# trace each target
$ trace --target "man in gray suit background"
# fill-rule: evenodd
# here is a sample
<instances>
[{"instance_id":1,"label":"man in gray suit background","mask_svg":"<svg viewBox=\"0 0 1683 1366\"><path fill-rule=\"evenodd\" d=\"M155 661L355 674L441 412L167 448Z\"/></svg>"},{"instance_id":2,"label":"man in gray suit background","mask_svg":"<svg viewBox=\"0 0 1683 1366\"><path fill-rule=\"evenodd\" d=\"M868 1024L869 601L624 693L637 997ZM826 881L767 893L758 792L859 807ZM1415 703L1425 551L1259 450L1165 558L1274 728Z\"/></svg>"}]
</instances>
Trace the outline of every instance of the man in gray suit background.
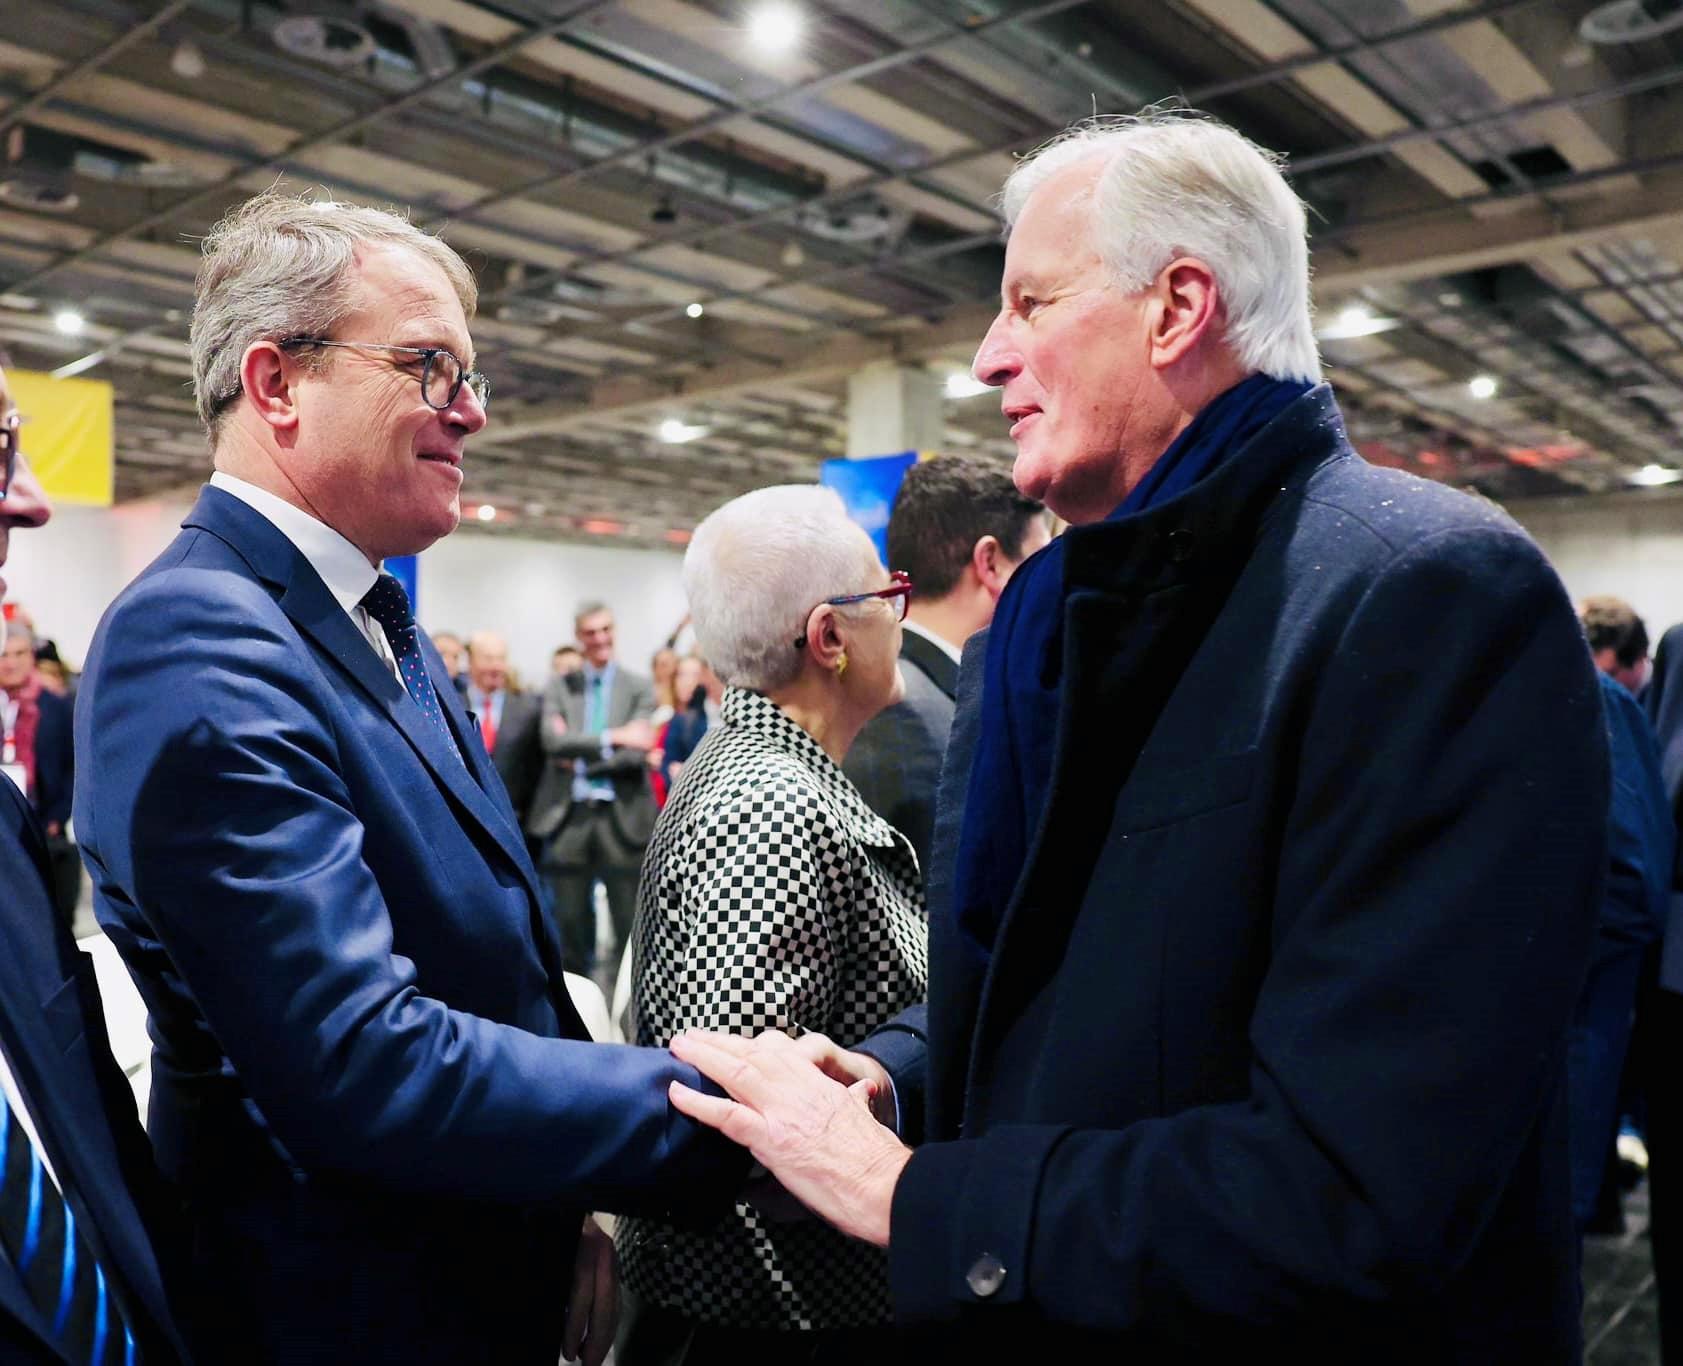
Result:
<instances>
[{"instance_id":1,"label":"man in gray suit background","mask_svg":"<svg viewBox=\"0 0 1683 1366\"><path fill-rule=\"evenodd\" d=\"M521 821L525 823L545 763L539 734L542 699L538 694L518 691L511 687L506 640L498 633L479 630L470 637L465 648L468 667L465 693L471 714L476 718L485 747Z\"/></svg>"},{"instance_id":2,"label":"man in gray suit background","mask_svg":"<svg viewBox=\"0 0 1683 1366\"><path fill-rule=\"evenodd\" d=\"M896 497L887 532L889 567L908 573L914 589L902 634L901 663L906 698L869 721L849 752L843 768L872 808L909 838L923 868L927 868L936 789L954 713L959 661L965 640L990 623L998 597L1018 565L1049 542L1049 523L1042 504L1016 491L1009 469L966 456L949 455L918 462L907 472Z\"/></svg>"},{"instance_id":3,"label":"man in gray suit background","mask_svg":"<svg viewBox=\"0 0 1683 1366\"><path fill-rule=\"evenodd\" d=\"M653 828L655 807L647 771L647 755L656 737L650 718L656 706L650 679L623 669L615 659L614 614L604 603L582 606L575 618L576 635L585 655L584 669L552 680L544 699L539 733L547 762L532 803L529 834L545 843L543 869L550 888L562 941L564 970L596 977L606 993L611 990L618 956L628 942L643 852ZM594 961L595 930L594 885L599 879L605 886L616 939L615 954L601 965Z\"/></svg>"}]
</instances>

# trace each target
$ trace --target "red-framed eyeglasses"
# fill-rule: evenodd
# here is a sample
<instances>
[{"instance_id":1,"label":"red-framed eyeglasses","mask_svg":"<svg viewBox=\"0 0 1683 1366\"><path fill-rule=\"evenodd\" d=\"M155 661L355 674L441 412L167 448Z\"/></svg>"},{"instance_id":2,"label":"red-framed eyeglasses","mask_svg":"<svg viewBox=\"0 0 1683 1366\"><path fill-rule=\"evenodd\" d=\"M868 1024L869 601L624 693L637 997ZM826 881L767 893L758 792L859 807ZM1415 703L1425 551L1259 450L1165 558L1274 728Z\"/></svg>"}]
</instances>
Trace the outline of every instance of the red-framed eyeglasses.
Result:
<instances>
[{"instance_id":1,"label":"red-framed eyeglasses","mask_svg":"<svg viewBox=\"0 0 1683 1366\"><path fill-rule=\"evenodd\" d=\"M910 577L902 571L891 571L892 585L880 590L838 596L823 600L825 605L840 606L875 599L886 600L894 610L896 621L901 622L905 620L913 587ZM799 649L805 646L806 640L804 633L794 641L794 648Z\"/></svg>"}]
</instances>

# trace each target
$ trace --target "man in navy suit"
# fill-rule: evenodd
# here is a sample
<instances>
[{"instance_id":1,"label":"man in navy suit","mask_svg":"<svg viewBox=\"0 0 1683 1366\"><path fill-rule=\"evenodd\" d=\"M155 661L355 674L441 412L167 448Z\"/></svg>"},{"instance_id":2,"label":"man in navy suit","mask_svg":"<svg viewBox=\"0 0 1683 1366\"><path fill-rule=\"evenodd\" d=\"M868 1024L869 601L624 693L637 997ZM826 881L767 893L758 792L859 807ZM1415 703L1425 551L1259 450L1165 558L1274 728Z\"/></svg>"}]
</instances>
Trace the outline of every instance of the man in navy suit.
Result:
<instances>
[{"instance_id":1,"label":"man in navy suit","mask_svg":"<svg viewBox=\"0 0 1683 1366\"><path fill-rule=\"evenodd\" d=\"M122 1362L132 1340L137 1356L153 1366L183 1358L162 1276L172 1250L168 1206L134 1109L132 1091L110 1052L92 961L77 948L50 897L47 842L37 816L10 777L0 780L0 1098L0 1361L37 1364ZM0 354L0 568L7 560L11 531L40 527L51 514L43 492L17 448L18 425ZM13 1234L28 1234L31 1207L38 1238L30 1252Z\"/></svg>"},{"instance_id":2,"label":"man in navy suit","mask_svg":"<svg viewBox=\"0 0 1683 1366\"><path fill-rule=\"evenodd\" d=\"M742 1162L666 1103L667 1083L687 1071L659 1052L591 1044L565 992L557 944L513 810L455 689L382 558L418 552L457 526L465 444L486 423L487 381L473 369L473 277L450 249L386 212L266 194L233 211L206 239L191 334L198 404L217 468L175 542L110 607L91 645L78 703L78 831L96 890L96 909L148 1003L154 1046L149 1130L162 1167L186 1201L193 1243L194 1333L216 1361L551 1366L562 1351L599 1363L614 1331L612 1250L585 1210L666 1208L729 1199Z\"/></svg>"},{"instance_id":3,"label":"man in navy suit","mask_svg":"<svg viewBox=\"0 0 1683 1366\"><path fill-rule=\"evenodd\" d=\"M888 1249L894 1314L961 1359L1569 1364L1579 1353L1577 1255L1567 1176L1565 1040L1591 944L1606 861L1608 758L1598 685L1569 601L1535 545L1491 504L1359 459L1320 371L1310 316L1304 211L1270 157L1219 123L1188 116L1154 115L1083 125L1021 165L1007 185L1003 304L975 358L976 377L998 387L1017 450L1015 481L1072 525L1011 578L988 630L968 645L938 809L930 883L929 1007L867 1044L877 1064L811 1039L680 1037L673 1051L724 1081L734 1099L678 1094L682 1106L733 1133L808 1207ZM862 1096L892 1082L906 1144L872 1119Z\"/></svg>"},{"instance_id":4,"label":"man in navy suit","mask_svg":"<svg viewBox=\"0 0 1683 1366\"><path fill-rule=\"evenodd\" d=\"M74 779L71 703L44 687L37 669L37 644L31 627L14 623L8 628L0 656L0 764L13 765L47 836L54 902L65 922L72 920L80 889L81 865L74 846L68 838Z\"/></svg>"}]
</instances>

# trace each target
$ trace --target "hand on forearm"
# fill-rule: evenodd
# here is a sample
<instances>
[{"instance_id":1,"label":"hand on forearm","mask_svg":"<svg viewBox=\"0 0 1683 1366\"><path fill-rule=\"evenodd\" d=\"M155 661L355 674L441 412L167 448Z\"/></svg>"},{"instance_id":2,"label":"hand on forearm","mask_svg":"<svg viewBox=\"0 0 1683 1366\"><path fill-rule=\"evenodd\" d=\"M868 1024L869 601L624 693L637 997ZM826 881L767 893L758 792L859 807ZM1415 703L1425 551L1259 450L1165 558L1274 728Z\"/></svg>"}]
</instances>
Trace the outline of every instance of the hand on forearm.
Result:
<instances>
[{"instance_id":1,"label":"hand on forearm","mask_svg":"<svg viewBox=\"0 0 1683 1366\"><path fill-rule=\"evenodd\" d=\"M825 1051L818 1045L803 1045L773 1030L751 1041L733 1036L687 1032L674 1038L671 1051L727 1090L729 1099L707 1095L673 1082L669 1092L675 1108L748 1148L792 1196L844 1233L879 1246L887 1246L894 1189L911 1153L873 1114L869 1100L874 1081L862 1078L849 1086L826 1072L809 1053ZM856 1056L830 1046L833 1066Z\"/></svg>"}]
</instances>

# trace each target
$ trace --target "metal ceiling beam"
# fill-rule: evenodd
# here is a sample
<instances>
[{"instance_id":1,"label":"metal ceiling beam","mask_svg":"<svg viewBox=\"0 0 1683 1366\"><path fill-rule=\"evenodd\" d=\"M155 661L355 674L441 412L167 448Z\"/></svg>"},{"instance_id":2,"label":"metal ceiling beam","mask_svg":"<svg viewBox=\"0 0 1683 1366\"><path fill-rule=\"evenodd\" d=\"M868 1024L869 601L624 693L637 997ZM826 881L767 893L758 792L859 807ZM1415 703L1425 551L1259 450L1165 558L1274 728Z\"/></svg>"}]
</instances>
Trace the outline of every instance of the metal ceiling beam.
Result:
<instances>
[{"instance_id":1,"label":"metal ceiling beam","mask_svg":"<svg viewBox=\"0 0 1683 1366\"><path fill-rule=\"evenodd\" d=\"M341 120L324 130L301 135L276 154L246 162L217 181L122 228L101 235L82 248L61 255L19 280L4 282L6 290L23 292L67 268L98 254L106 248L164 224L187 211L217 199L249 175L283 168L290 159L321 146L332 144L416 105L435 91L501 65L530 44L562 32L612 4L616 0L585 0L564 16L510 36L470 62L437 79L424 81L412 90L386 100L371 109Z\"/></svg>"},{"instance_id":2,"label":"metal ceiling beam","mask_svg":"<svg viewBox=\"0 0 1683 1366\"><path fill-rule=\"evenodd\" d=\"M158 12L60 73L39 90L0 112L0 137L49 102L64 89L85 75L103 66L128 49L151 36L165 25L191 7L193 0L170 0Z\"/></svg>"}]
</instances>

